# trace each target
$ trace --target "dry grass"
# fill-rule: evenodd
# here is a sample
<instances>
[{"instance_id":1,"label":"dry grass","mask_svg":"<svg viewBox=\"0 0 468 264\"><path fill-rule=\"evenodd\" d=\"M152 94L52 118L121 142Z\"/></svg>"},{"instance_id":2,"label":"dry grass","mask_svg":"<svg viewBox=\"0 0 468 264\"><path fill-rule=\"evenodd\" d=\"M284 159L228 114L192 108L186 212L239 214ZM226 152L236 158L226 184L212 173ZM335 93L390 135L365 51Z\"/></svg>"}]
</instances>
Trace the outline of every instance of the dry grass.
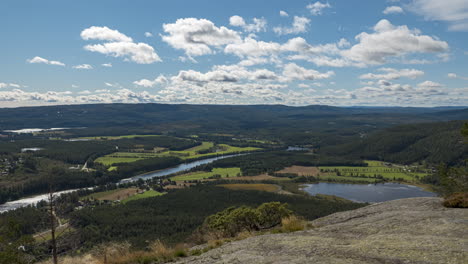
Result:
<instances>
[{"instance_id":1,"label":"dry grass","mask_svg":"<svg viewBox=\"0 0 468 264\"><path fill-rule=\"evenodd\" d=\"M273 192L277 192L281 189L279 186L272 184L222 184L218 186L234 190L253 190L262 191Z\"/></svg>"},{"instance_id":2,"label":"dry grass","mask_svg":"<svg viewBox=\"0 0 468 264\"><path fill-rule=\"evenodd\" d=\"M315 167L305 166L298 166L294 165L294 166L289 167L282 169L284 170L277 171L277 173L292 173L296 174L300 176L315 176L319 175L320 171L319 168Z\"/></svg>"},{"instance_id":3,"label":"dry grass","mask_svg":"<svg viewBox=\"0 0 468 264\"><path fill-rule=\"evenodd\" d=\"M108 191L93 193L89 195L86 196L86 198L93 198L97 200L112 200L110 201L118 200L122 200L127 198L138 193L138 188L132 187L129 188L112 190Z\"/></svg>"},{"instance_id":4,"label":"dry grass","mask_svg":"<svg viewBox=\"0 0 468 264\"><path fill-rule=\"evenodd\" d=\"M260 174L262 175L250 176L246 176L232 177L222 179L224 180L249 180L254 181L271 180L280 180L284 179L280 177L275 177L265 174Z\"/></svg>"},{"instance_id":5,"label":"dry grass","mask_svg":"<svg viewBox=\"0 0 468 264\"><path fill-rule=\"evenodd\" d=\"M78 257L72 257L66 256L68 257L63 257L59 258L59 264L100 264L104 263L100 261L90 254L86 254ZM41 262L37 263L40 264L48 264L52 263L52 260L50 258L49 260L45 260Z\"/></svg>"},{"instance_id":6,"label":"dry grass","mask_svg":"<svg viewBox=\"0 0 468 264\"><path fill-rule=\"evenodd\" d=\"M286 232L293 232L303 230L307 227L307 221L299 217L293 215L282 219L281 224L281 231Z\"/></svg>"}]
</instances>

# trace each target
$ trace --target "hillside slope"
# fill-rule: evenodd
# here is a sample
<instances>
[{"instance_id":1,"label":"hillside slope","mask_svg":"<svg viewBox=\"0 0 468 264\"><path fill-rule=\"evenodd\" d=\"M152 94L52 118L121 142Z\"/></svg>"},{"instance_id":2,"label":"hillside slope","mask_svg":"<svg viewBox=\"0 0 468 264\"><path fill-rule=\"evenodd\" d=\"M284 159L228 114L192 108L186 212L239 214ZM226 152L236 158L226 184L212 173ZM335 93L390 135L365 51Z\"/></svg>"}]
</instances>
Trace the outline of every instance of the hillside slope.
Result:
<instances>
[{"instance_id":1,"label":"hillside slope","mask_svg":"<svg viewBox=\"0 0 468 264\"><path fill-rule=\"evenodd\" d=\"M286 234L275 234L253 237L243 240L230 243L199 256L184 259L177 263L347 263L468 263L468 210L447 208L442 207L440 198L410 198L375 204L352 211L340 212L311 222L316 228L310 230Z\"/></svg>"}]
</instances>

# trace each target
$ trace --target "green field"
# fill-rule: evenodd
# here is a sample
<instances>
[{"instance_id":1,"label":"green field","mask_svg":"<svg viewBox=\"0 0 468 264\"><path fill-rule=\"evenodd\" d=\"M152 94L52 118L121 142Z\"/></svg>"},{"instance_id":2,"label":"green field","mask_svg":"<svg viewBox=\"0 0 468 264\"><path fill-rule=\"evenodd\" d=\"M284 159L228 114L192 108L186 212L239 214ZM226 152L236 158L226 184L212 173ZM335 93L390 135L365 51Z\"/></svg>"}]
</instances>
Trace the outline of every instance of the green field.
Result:
<instances>
[{"instance_id":1,"label":"green field","mask_svg":"<svg viewBox=\"0 0 468 264\"><path fill-rule=\"evenodd\" d=\"M391 166L386 166L383 162L377 161L365 161L369 165L366 167L360 167L338 166L323 166L318 168L321 170L321 178L328 177L332 177L329 179L337 179L352 180L353 177L358 181L366 181L366 177L372 177L369 180L373 182L375 177L379 177L380 176L387 180L402 180L410 182L416 181L418 178L420 179L428 175L427 173L419 172L414 172L404 169L400 166L393 165ZM337 170L340 175L338 176L336 172Z\"/></svg>"},{"instance_id":2,"label":"green field","mask_svg":"<svg viewBox=\"0 0 468 264\"><path fill-rule=\"evenodd\" d=\"M97 158L94 162L100 163L107 166L111 166L118 163L127 163L149 158L169 156L175 156L180 158L184 160L188 159L192 159L212 156L215 155L224 155L242 152L247 152L259 150L261 148L251 147L238 147L222 144L217 145L219 151L200 154L197 152L207 150L215 146L213 142L202 142L202 144L198 146L184 150L180 151L172 151L168 150L163 152L156 153L146 152L118 152L112 153L102 157ZM115 166L111 168L115 171Z\"/></svg>"},{"instance_id":3,"label":"green field","mask_svg":"<svg viewBox=\"0 0 468 264\"><path fill-rule=\"evenodd\" d=\"M215 168L210 172L199 172L189 173L181 175L176 176L171 178L172 181L182 181L199 180L206 179L215 175L219 175L224 178L225 177L236 177L237 175L241 175L241 171L239 167L235 167L233 168Z\"/></svg>"},{"instance_id":4,"label":"green field","mask_svg":"<svg viewBox=\"0 0 468 264\"><path fill-rule=\"evenodd\" d=\"M127 197L133 195L137 192L137 188L131 187L133 188L119 188L111 190L99 192L92 193L81 198L81 199L86 200L86 199L105 200L118 200L122 198L123 197Z\"/></svg>"},{"instance_id":5,"label":"green field","mask_svg":"<svg viewBox=\"0 0 468 264\"><path fill-rule=\"evenodd\" d=\"M148 190L143 193L134 195L130 197L123 200L122 201L124 204L130 201L152 197L159 196L166 194L167 193L163 193L153 190Z\"/></svg>"}]
</instances>

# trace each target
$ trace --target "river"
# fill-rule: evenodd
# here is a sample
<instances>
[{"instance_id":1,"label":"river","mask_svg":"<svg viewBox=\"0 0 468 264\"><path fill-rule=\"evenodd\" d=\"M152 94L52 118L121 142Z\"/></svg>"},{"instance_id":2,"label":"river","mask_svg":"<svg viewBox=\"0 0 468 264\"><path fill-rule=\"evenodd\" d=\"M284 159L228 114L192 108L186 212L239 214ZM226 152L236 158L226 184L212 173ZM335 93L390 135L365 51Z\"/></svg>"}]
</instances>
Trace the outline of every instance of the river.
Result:
<instances>
[{"instance_id":1,"label":"river","mask_svg":"<svg viewBox=\"0 0 468 264\"><path fill-rule=\"evenodd\" d=\"M311 195L321 194L332 195L340 197L357 202L368 202L373 203L405 198L420 197L433 197L438 195L436 193L425 191L421 188L416 186L394 183L372 184L363 185L361 184L351 184L329 183L319 183L315 184L306 184L303 190Z\"/></svg>"},{"instance_id":2,"label":"river","mask_svg":"<svg viewBox=\"0 0 468 264\"><path fill-rule=\"evenodd\" d=\"M140 179L146 180L157 177L161 177L191 169L197 166L206 164L211 163L217 160L246 154L235 154L231 155L227 155L214 157L195 161L181 164L177 166L153 172L146 173L122 180L118 183L126 183L136 181ZM26 206L31 205L36 205L39 201L46 200L49 194L42 194L9 202L0 205L0 213ZM71 189L57 192L58 195L75 191L79 189Z\"/></svg>"}]
</instances>

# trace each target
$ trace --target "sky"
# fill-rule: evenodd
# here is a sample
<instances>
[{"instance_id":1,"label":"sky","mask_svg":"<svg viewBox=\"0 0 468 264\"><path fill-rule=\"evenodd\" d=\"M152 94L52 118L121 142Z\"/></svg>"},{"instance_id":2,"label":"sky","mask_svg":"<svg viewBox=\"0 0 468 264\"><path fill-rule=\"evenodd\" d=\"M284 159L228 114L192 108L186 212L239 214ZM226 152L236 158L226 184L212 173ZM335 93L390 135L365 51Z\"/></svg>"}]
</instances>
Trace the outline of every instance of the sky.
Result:
<instances>
[{"instance_id":1,"label":"sky","mask_svg":"<svg viewBox=\"0 0 468 264\"><path fill-rule=\"evenodd\" d=\"M362 106L468 106L468 0L331 0L327 1L245 0L173 0L169 1L129 0L55 0L1 0L0 8L0 107L102 103L250 104Z\"/></svg>"}]
</instances>

